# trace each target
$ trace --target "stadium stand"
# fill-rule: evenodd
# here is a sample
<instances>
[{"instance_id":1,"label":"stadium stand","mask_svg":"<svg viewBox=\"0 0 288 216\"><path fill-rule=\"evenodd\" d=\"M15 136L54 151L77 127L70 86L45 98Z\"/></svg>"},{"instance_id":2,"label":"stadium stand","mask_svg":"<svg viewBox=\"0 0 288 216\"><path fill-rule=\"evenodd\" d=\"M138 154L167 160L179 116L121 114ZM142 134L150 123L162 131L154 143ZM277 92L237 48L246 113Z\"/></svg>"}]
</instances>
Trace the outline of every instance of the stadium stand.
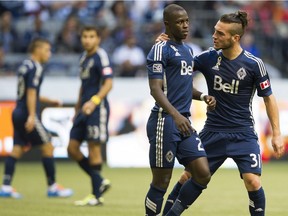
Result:
<instances>
[{"instance_id":1,"label":"stadium stand","mask_svg":"<svg viewBox=\"0 0 288 216\"><path fill-rule=\"evenodd\" d=\"M149 49L154 42L156 37L163 31L163 26L160 19L163 7L167 4L173 1L76 1L66 2L39 1L32 3L28 1L9 3L5 1L0 2L0 16L3 17L7 11L11 13L11 28L17 37L17 41L14 41L14 49L4 50L4 64L0 64L0 75L11 75L11 67L13 72L20 62L25 52L23 48L27 42L22 42L26 31L30 31L32 36L34 29L34 21L35 17L39 17L42 22L42 28L43 32L48 32L47 36L53 45L54 56L47 66L48 75L53 75L73 76L77 74L77 65L75 60L79 54L80 50L76 48L71 50L60 49L62 41L57 39L67 19L72 16L78 18L80 27L86 24L92 24L97 26L102 29L103 37L102 44L110 55L119 47L123 44L126 38L133 34L137 39L139 48L140 46L146 55ZM254 39L254 46L259 52L260 57L268 64L280 71L280 77L288 77L288 1L241 1L236 0L232 1L196 1L192 4L188 1L174 1L185 8L190 13L191 21L191 35L192 41L203 49L213 46L211 36L214 30L214 25L221 13L231 12L237 10L247 10L251 17L250 29L249 30ZM0 37L0 43L1 47L5 47L5 37ZM78 34L79 28L75 28L75 34ZM1 18L0 27L4 21Z\"/></svg>"}]
</instances>

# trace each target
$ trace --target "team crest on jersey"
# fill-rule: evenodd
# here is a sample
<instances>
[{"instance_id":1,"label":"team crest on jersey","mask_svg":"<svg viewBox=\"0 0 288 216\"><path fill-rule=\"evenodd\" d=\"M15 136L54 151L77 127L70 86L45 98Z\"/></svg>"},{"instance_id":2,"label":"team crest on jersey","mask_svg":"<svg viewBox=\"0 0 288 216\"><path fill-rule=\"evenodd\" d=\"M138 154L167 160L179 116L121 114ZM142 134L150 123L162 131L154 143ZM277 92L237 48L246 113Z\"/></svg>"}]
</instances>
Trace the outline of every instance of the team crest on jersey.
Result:
<instances>
[{"instance_id":1,"label":"team crest on jersey","mask_svg":"<svg viewBox=\"0 0 288 216\"><path fill-rule=\"evenodd\" d=\"M176 56L181 56L181 55L178 51L178 50L174 45L170 45L171 48L176 52L175 55Z\"/></svg>"},{"instance_id":2,"label":"team crest on jersey","mask_svg":"<svg viewBox=\"0 0 288 216\"><path fill-rule=\"evenodd\" d=\"M87 65L88 68L92 68L94 64L94 59L90 59Z\"/></svg>"},{"instance_id":3,"label":"team crest on jersey","mask_svg":"<svg viewBox=\"0 0 288 216\"><path fill-rule=\"evenodd\" d=\"M212 67L212 69L217 70L219 71L219 67L221 64L222 58L220 55L217 60L217 61L216 65Z\"/></svg>"},{"instance_id":4,"label":"team crest on jersey","mask_svg":"<svg viewBox=\"0 0 288 216\"><path fill-rule=\"evenodd\" d=\"M154 73L162 73L162 64L158 63L157 64L153 64L153 65L152 69Z\"/></svg>"},{"instance_id":5,"label":"team crest on jersey","mask_svg":"<svg viewBox=\"0 0 288 216\"><path fill-rule=\"evenodd\" d=\"M174 155L172 151L169 151L167 152L165 157L168 162L171 163L173 161Z\"/></svg>"},{"instance_id":6,"label":"team crest on jersey","mask_svg":"<svg viewBox=\"0 0 288 216\"><path fill-rule=\"evenodd\" d=\"M242 67L237 71L237 75L239 79L240 80L244 80L244 78L245 78L247 74L245 69Z\"/></svg>"}]
</instances>

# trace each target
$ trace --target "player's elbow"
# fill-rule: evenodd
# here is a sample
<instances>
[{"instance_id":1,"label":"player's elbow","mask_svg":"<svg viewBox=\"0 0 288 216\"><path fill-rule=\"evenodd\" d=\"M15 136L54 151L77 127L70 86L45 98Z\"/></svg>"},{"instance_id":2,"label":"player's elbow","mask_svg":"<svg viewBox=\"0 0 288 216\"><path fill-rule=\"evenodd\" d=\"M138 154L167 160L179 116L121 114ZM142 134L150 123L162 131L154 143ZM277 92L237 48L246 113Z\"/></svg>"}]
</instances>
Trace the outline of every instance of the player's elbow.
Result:
<instances>
[{"instance_id":1,"label":"player's elbow","mask_svg":"<svg viewBox=\"0 0 288 216\"><path fill-rule=\"evenodd\" d=\"M108 92L113 88L113 83L112 79L106 79L104 84Z\"/></svg>"},{"instance_id":2,"label":"player's elbow","mask_svg":"<svg viewBox=\"0 0 288 216\"><path fill-rule=\"evenodd\" d=\"M158 94L159 90L157 87L153 86L151 86L150 89L150 95L154 97L154 99L157 94Z\"/></svg>"}]
</instances>

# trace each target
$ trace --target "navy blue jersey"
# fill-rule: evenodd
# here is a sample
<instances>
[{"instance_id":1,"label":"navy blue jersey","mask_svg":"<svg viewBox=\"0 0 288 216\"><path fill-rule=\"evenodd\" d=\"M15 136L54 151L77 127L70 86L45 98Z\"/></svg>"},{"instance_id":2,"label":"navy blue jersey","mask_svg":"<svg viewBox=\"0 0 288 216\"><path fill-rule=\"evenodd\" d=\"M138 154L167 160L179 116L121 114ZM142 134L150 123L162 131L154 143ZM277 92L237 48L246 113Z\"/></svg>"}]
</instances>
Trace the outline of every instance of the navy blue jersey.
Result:
<instances>
[{"instance_id":1,"label":"navy blue jersey","mask_svg":"<svg viewBox=\"0 0 288 216\"><path fill-rule=\"evenodd\" d=\"M28 88L32 88L36 90L37 91L36 110L38 117L40 114L40 109L39 94L40 88L43 78L43 69L40 63L30 60L24 60L20 66L19 67L17 72L18 76L17 98L16 109L21 111L22 112L26 115L28 115L27 102L26 103L27 97L27 90Z\"/></svg>"},{"instance_id":2,"label":"navy blue jersey","mask_svg":"<svg viewBox=\"0 0 288 216\"><path fill-rule=\"evenodd\" d=\"M86 52L81 56L80 61L80 75L82 83L81 105L82 105L87 101L94 95L97 94L101 87L103 82L106 78L111 78L113 73L111 68L109 59L107 54L106 51L101 48L99 48L96 53L90 56L87 56Z\"/></svg>"},{"instance_id":3,"label":"navy blue jersey","mask_svg":"<svg viewBox=\"0 0 288 216\"><path fill-rule=\"evenodd\" d=\"M153 46L147 57L147 66L149 79L163 79L163 92L167 97L169 101L179 112L183 114L190 113L190 108L192 100L192 86L193 56L192 49L188 46L182 43L180 44L173 41L166 41L162 42L159 42ZM152 110L157 112L162 110L157 103L156 103Z\"/></svg>"},{"instance_id":4,"label":"navy blue jersey","mask_svg":"<svg viewBox=\"0 0 288 216\"><path fill-rule=\"evenodd\" d=\"M239 132L240 131L254 130L254 122L252 114L252 100L256 90L259 97L272 95L272 92L268 74L262 60L254 56L250 53L244 50L236 59L230 60L224 57L221 51L216 51L213 47L194 58L195 64L195 70L198 70L202 72L206 79L209 95L214 96L217 101L216 109L211 112L207 112L207 118L205 128L214 131L222 132L229 131Z\"/></svg>"}]
</instances>

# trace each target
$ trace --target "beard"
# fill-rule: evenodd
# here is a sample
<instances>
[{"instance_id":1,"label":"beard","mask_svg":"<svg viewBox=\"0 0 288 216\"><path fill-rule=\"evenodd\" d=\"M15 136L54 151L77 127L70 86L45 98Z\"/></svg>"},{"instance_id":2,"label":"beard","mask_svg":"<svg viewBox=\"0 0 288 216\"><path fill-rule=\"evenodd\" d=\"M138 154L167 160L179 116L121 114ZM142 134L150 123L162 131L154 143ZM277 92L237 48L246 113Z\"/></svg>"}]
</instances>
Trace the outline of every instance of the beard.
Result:
<instances>
[{"instance_id":1,"label":"beard","mask_svg":"<svg viewBox=\"0 0 288 216\"><path fill-rule=\"evenodd\" d=\"M214 43L214 49L217 50L221 50L219 49L224 50L231 49L232 46L233 48L233 43L230 39L228 42L228 40L224 42L223 42L218 46L216 47Z\"/></svg>"},{"instance_id":2,"label":"beard","mask_svg":"<svg viewBox=\"0 0 288 216\"><path fill-rule=\"evenodd\" d=\"M87 46L86 48L85 46L85 51L89 53L93 52L95 48L95 46Z\"/></svg>"}]
</instances>

